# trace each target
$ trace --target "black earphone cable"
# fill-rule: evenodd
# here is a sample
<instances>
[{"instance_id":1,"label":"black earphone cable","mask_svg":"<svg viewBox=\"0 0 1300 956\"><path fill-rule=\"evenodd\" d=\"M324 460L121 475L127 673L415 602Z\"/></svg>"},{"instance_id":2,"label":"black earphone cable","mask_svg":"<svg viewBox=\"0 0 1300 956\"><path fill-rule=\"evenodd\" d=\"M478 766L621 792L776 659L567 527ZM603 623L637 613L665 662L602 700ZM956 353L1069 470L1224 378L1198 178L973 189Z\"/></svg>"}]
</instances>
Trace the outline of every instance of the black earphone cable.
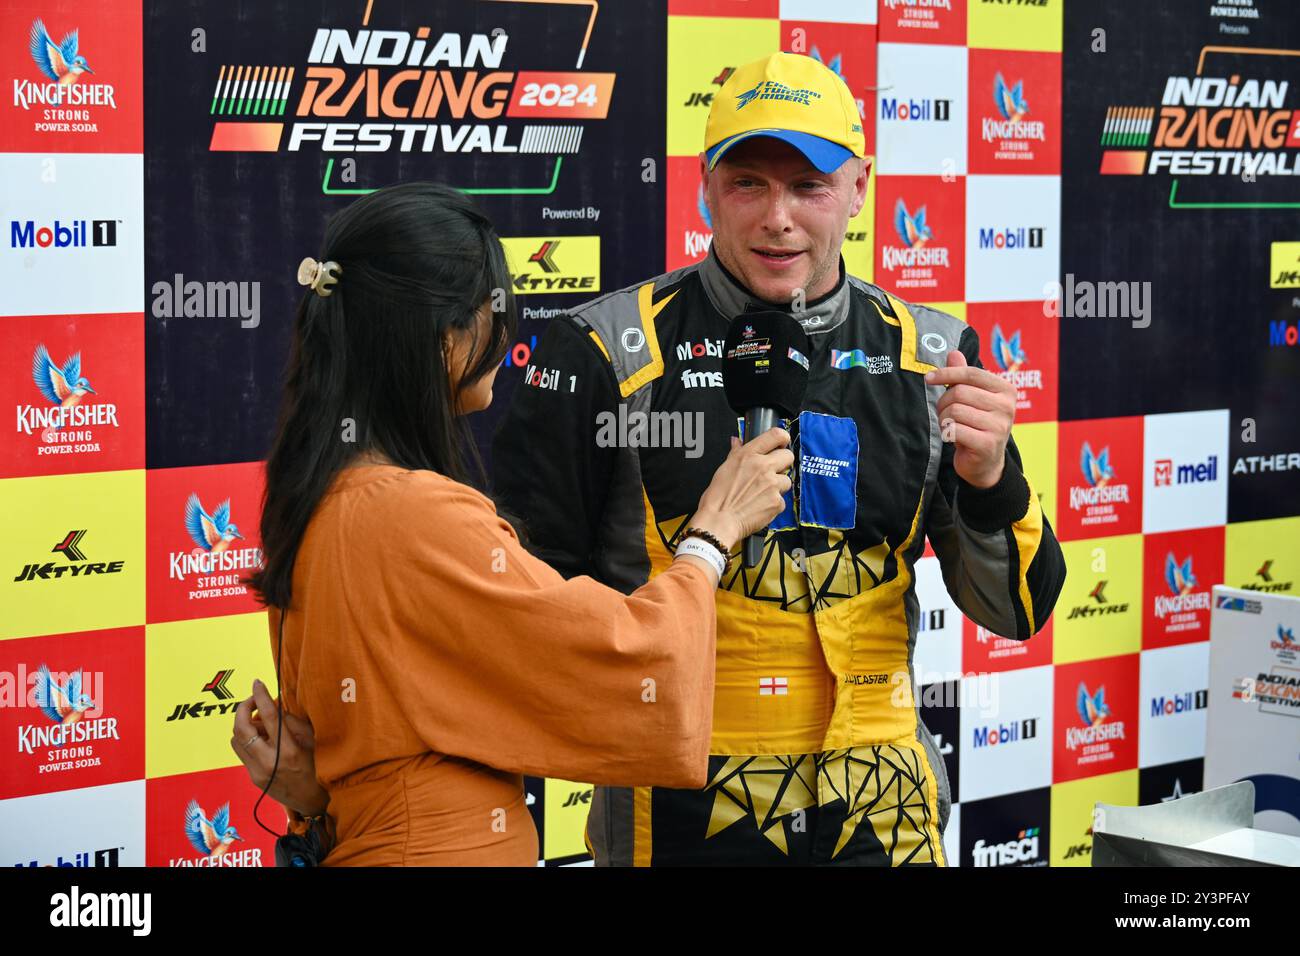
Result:
<instances>
[{"instance_id":1,"label":"black earphone cable","mask_svg":"<svg viewBox=\"0 0 1300 956\"><path fill-rule=\"evenodd\" d=\"M258 810L263 800L267 795L277 773L281 750L281 742L284 724L283 713L278 713L277 718L276 753L272 771L253 808L254 821L264 830L278 840L287 834L278 833L265 825L258 815ZM276 662L276 668L277 689L280 693L281 701L283 697L283 691L281 682L284 620L288 609L284 608L281 612L278 635Z\"/></svg>"}]
</instances>

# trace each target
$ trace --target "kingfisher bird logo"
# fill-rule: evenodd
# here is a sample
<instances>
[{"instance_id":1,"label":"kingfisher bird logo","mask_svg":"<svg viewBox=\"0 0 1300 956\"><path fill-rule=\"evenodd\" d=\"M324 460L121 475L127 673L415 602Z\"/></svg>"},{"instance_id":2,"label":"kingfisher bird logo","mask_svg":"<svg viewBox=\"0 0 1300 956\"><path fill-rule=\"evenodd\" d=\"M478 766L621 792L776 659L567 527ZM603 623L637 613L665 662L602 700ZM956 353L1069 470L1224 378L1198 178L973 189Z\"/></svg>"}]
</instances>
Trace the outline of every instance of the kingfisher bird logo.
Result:
<instances>
[{"instance_id":1,"label":"kingfisher bird logo","mask_svg":"<svg viewBox=\"0 0 1300 956\"><path fill-rule=\"evenodd\" d=\"M950 267L950 249L943 245L930 245L935 239L935 228L927 214L927 206L923 204L912 213L904 197L898 197L894 205L893 224L898 243L881 241L879 254L881 268L887 271L906 270L892 281L899 288L936 289L942 277L934 269Z\"/></svg>"},{"instance_id":2,"label":"kingfisher bird logo","mask_svg":"<svg viewBox=\"0 0 1300 956\"><path fill-rule=\"evenodd\" d=\"M54 362L47 347L42 343L36 347L32 362L32 378L37 390L45 401L44 405L21 405L17 407L17 431L28 436L38 431L46 445L78 442L77 450L98 450L97 443L91 448L93 433L87 430L65 432L60 429L87 429L91 426L119 427L116 404L97 401L98 394L83 373L82 356L79 351L65 358L61 366ZM66 449L41 449L40 454L74 450L70 444Z\"/></svg>"},{"instance_id":3,"label":"kingfisher bird logo","mask_svg":"<svg viewBox=\"0 0 1300 956\"><path fill-rule=\"evenodd\" d=\"M196 800L192 799L187 806L185 816L185 835L196 851L207 856L208 860L215 861L229 853L231 846L236 840L244 841L230 821L230 803L222 804L210 820L206 817L202 808Z\"/></svg>"},{"instance_id":4,"label":"kingfisher bird logo","mask_svg":"<svg viewBox=\"0 0 1300 956\"><path fill-rule=\"evenodd\" d=\"M52 360L45 345L39 344L34 354L32 372L35 384L45 398L53 404L66 408L78 404L88 394L96 394L88 380L81 373L81 353L77 352L66 359L62 367L57 366Z\"/></svg>"},{"instance_id":5,"label":"kingfisher bird logo","mask_svg":"<svg viewBox=\"0 0 1300 956\"><path fill-rule=\"evenodd\" d=\"M223 501L211 515L205 511L197 494L192 493L187 501L185 517L186 530L196 545L204 550L215 554L226 551L236 539L242 540L244 536L230 519L231 509L230 498Z\"/></svg>"},{"instance_id":6,"label":"kingfisher bird logo","mask_svg":"<svg viewBox=\"0 0 1300 956\"><path fill-rule=\"evenodd\" d=\"M28 38L28 47L31 59L41 77L38 81L14 80L14 106L27 110L33 107L81 107L100 106L117 109L113 85L83 79L94 74L80 45L79 29L68 30L56 44L42 19L38 18L32 22ZM75 123L57 121L67 118L57 113L47 115L37 127L43 131L70 130L81 132L96 132L95 124L81 115Z\"/></svg>"},{"instance_id":7,"label":"kingfisher bird logo","mask_svg":"<svg viewBox=\"0 0 1300 956\"><path fill-rule=\"evenodd\" d=\"M232 519L231 501L228 497L210 514L204 507L197 493L191 493L186 501L184 523L186 533L195 546L189 551L172 551L169 558L169 578L182 581L190 574L212 575L217 572L236 572L242 570L255 570L261 566L263 555L260 547L236 547L234 542L244 540L244 536ZM201 598L245 594L246 590L235 573L198 582L203 589L190 592L190 598Z\"/></svg>"},{"instance_id":8,"label":"kingfisher bird logo","mask_svg":"<svg viewBox=\"0 0 1300 956\"><path fill-rule=\"evenodd\" d=\"M1091 487L1099 489L1104 488L1114 476L1114 472L1109 460L1109 447L1103 448L1100 454L1094 454L1089 444L1086 440L1081 447L1081 470L1085 479Z\"/></svg>"},{"instance_id":9,"label":"kingfisher bird logo","mask_svg":"<svg viewBox=\"0 0 1300 956\"><path fill-rule=\"evenodd\" d=\"M1105 689L1104 685L1099 686L1096 694L1090 694L1085 684L1081 682L1078 689L1076 702L1078 712L1084 727L1094 727L1102 723L1111 713L1110 707L1105 703Z\"/></svg>"},{"instance_id":10,"label":"kingfisher bird logo","mask_svg":"<svg viewBox=\"0 0 1300 956\"><path fill-rule=\"evenodd\" d=\"M1021 343L1021 330L1017 329L1009 336L1005 334L999 324L993 326L991 346L994 360L1000 377L1014 385L1019 390L1042 389L1042 369L1025 369L1021 367L1028 361L1026 353ZM1025 395L1018 395L1018 401L1026 400L1024 407L1029 407Z\"/></svg>"},{"instance_id":11,"label":"kingfisher bird logo","mask_svg":"<svg viewBox=\"0 0 1300 956\"><path fill-rule=\"evenodd\" d=\"M1199 583L1192 566L1192 556L1188 556L1180 562L1171 551L1166 555L1165 566L1165 580L1170 595L1156 595L1154 599L1154 608L1156 616L1163 619L1170 614L1182 614L1198 610L1209 610L1211 606L1211 594L1206 591L1196 591Z\"/></svg>"},{"instance_id":12,"label":"kingfisher bird logo","mask_svg":"<svg viewBox=\"0 0 1300 956\"><path fill-rule=\"evenodd\" d=\"M1112 711L1106 700L1105 685L1100 685L1095 693L1091 693L1084 682L1080 682L1076 695L1076 708L1081 726L1071 726L1066 729L1066 745L1068 750L1074 750L1081 746L1100 744L1113 740L1125 740L1125 721L1111 721Z\"/></svg>"},{"instance_id":13,"label":"kingfisher bird logo","mask_svg":"<svg viewBox=\"0 0 1300 956\"><path fill-rule=\"evenodd\" d=\"M993 159L1017 162L1031 162L1037 159L1032 141L1046 142L1046 124L1041 120L1029 120L1025 118L1030 112L1030 106L1026 98L1023 79L1018 79L1013 86L1009 84L1000 71L995 73L992 83L992 100L997 115L984 115L981 120L981 140L994 146Z\"/></svg>"},{"instance_id":14,"label":"kingfisher bird logo","mask_svg":"<svg viewBox=\"0 0 1300 956\"><path fill-rule=\"evenodd\" d=\"M922 205L915 214L909 213L904 200L900 198L897 202L895 210L895 228L901 242L909 249L921 249L933 236L932 229L926 224L926 206Z\"/></svg>"},{"instance_id":15,"label":"kingfisher bird logo","mask_svg":"<svg viewBox=\"0 0 1300 956\"><path fill-rule=\"evenodd\" d=\"M992 348L995 360L1001 371L1006 372L1016 372L1026 360L1026 356L1021 344L1021 330L1016 330L1009 338L1004 334L999 325L994 324Z\"/></svg>"},{"instance_id":16,"label":"kingfisher bird logo","mask_svg":"<svg viewBox=\"0 0 1300 956\"><path fill-rule=\"evenodd\" d=\"M1024 98L1023 85L1023 80L1017 81L1014 87L1008 87L1000 71L995 75L994 88L994 100L999 112L1005 120L1016 124L1029 111L1029 107Z\"/></svg>"},{"instance_id":17,"label":"kingfisher bird logo","mask_svg":"<svg viewBox=\"0 0 1300 956\"><path fill-rule=\"evenodd\" d=\"M57 45L52 40L42 20L38 18L33 22L30 33L30 50L32 59L42 73L50 80L62 86L74 84L85 74L94 74L85 57L79 51L79 32L76 28L65 34Z\"/></svg>"},{"instance_id":18,"label":"kingfisher bird logo","mask_svg":"<svg viewBox=\"0 0 1300 956\"><path fill-rule=\"evenodd\" d=\"M1186 595L1196 587L1197 581L1192 569L1192 559L1190 555L1181 563L1176 560L1172 552L1167 553L1165 575L1167 584L1172 595Z\"/></svg>"},{"instance_id":19,"label":"kingfisher bird logo","mask_svg":"<svg viewBox=\"0 0 1300 956\"><path fill-rule=\"evenodd\" d=\"M38 671L35 695L37 705L51 722L61 725L71 724L80 720L95 707L94 701L82 691L83 672L79 669L68 676L66 683L59 684L44 663Z\"/></svg>"},{"instance_id":20,"label":"kingfisher bird logo","mask_svg":"<svg viewBox=\"0 0 1300 956\"><path fill-rule=\"evenodd\" d=\"M47 723L19 726L18 731L18 748L20 753L31 755L38 750L56 750L69 744L119 738L116 717L91 716L100 714L96 701L85 691L83 671L79 669L70 673L56 675L43 663L36 673L30 699L46 718ZM75 764L58 754L58 761L43 767L42 771L71 769ZM101 758L97 756L88 756L75 762L77 767L98 766Z\"/></svg>"}]
</instances>

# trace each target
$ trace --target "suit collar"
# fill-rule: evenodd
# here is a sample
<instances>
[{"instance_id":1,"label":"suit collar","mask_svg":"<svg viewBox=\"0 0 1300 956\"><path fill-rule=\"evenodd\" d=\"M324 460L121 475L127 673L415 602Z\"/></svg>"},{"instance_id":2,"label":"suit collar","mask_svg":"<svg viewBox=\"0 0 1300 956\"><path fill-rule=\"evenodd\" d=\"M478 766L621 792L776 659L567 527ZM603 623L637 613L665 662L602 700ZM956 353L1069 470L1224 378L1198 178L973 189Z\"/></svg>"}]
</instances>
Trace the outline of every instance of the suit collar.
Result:
<instances>
[{"instance_id":1,"label":"suit collar","mask_svg":"<svg viewBox=\"0 0 1300 956\"><path fill-rule=\"evenodd\" d=\"M698 270L707 295L712 305L728 320L748 309L764 309L781 311L794 314L808 334L815 334L829 331L842 323L849 314L851 291L842 257L839 263L839 277L836 285L830 292L816 300L806 303L803 310L794 313L789 304L777 305L759 300L731 274L718 260L711 247L708 255L699 265Z\"/></svg>"}]
</instances>

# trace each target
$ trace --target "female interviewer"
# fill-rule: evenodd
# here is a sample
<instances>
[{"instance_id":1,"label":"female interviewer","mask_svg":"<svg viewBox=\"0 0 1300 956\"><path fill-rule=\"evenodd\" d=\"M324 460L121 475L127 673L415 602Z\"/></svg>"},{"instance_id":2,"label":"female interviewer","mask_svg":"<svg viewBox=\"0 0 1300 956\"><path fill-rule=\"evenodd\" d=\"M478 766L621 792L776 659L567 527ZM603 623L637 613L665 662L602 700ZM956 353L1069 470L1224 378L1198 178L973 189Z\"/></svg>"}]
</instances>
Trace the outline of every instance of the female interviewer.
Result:
<instances>
[{"instance_id":1,"label":"female interviewer","mask_svg":"<svg viewBox=\"0 0 1300 956\"><path fill-rule=\"evenodd\" d=\"M489 221L459 191L416 182L377 191L338 212L327 226L321 261L304 260L298 279L310 287L299 306L278 434L268 457L261 534L266 564L249 581L268 608L272 648L279 660L280 710L260 683L237 711L232 745L260 788L267 784L281 730L279 768L268 792L290 808L292 822L327 811L336 838L325 865L535 864L539 847L523 789L523 774L618 786L700 787L705 784L714 678L714 590L731 546L778 515L792 460L786 432L776 429L732 451L699 501L689 536L669 569L627 596L586 577L567 579L528 552L488 498L466 483L464 415L489 406L494 378L515 332L511 279L500 243ZM303 772L314 747L315 775Z\"/></svg>"}]
</instances>

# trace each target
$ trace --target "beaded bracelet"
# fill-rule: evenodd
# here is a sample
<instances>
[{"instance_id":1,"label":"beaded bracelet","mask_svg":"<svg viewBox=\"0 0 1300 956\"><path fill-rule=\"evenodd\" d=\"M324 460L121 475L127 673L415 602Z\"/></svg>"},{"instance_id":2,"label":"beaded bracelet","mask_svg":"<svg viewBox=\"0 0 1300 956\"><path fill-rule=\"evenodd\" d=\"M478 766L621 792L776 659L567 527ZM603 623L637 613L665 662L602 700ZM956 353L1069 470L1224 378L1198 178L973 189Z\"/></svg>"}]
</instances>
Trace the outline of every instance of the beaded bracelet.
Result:
<instances>
[{"instance_id":1,"label":"beaded bracelet","mask_svg":"<svg viewBox=\"0 0 1300 956\"><path fill-rule=\"evenodd\" d=\"M700 528L691 526L687 528L683 537L694 537L702 539L715 547L722 556L724 561L729 561L730 556L727 548L723 546L721 540L711 533Z\"/></svg>"}]
</instances>

